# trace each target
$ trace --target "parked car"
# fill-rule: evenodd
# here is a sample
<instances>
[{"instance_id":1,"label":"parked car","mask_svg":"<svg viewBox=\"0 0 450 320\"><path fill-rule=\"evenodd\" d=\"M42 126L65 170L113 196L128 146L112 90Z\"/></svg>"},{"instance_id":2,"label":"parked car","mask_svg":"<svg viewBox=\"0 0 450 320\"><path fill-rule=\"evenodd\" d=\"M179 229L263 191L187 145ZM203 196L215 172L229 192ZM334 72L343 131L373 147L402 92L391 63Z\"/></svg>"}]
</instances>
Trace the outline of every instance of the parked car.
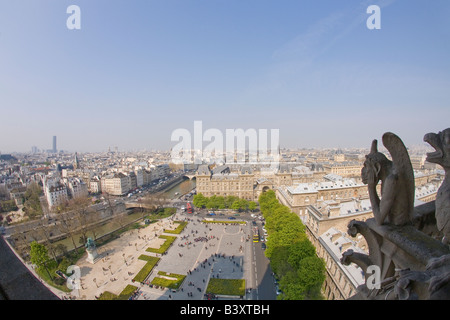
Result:
<instances>
[{"instance_id":1,"label":"parked car","mask_svg":"<svg viewBox=\"0 0 450 320\"><path fill-rule=\"evenodd\" d=\"M278 284L276 287L276 294L279 295L283 292L280 290Z\"/></svg>"}]
</instances>

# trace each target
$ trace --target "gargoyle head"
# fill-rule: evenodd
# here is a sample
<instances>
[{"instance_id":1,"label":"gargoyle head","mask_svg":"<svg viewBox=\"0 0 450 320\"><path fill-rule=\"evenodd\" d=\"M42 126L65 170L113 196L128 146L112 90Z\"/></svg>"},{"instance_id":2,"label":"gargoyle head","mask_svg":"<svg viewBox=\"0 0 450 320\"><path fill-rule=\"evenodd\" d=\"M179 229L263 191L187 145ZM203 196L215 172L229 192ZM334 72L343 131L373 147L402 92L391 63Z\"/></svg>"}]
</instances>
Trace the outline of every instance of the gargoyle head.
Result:
<instances>
[{"instance_id":1,"label":"gargoyle head","mask_svg":"<svg viewBox=\"0 0 450 320\"><path fill-rule=\"evenodd\" d=\"M431 145L435 150L434 152L428 153L426 159L428 162L435 163L441 165L445 170L450 169L450 128L448 128L436 134L434 133L429 133L424 136L423 140Z\"/></svg>"},{"instance_id":2,"label":"gargoyle head","mask_svg":"<svg viewBox=\"0 0 450 320\"><path fill-rule=\"evenodd\" d=\"M369 183L377 184L380 179L380 174L379 176L381 170L389 161L383 153L378 152L377 144L377 140L373 140L370 153L366 157L363 168L362 167L361 174L362 182L365 184L371 184Z\"/></svg>"}]
</instances>

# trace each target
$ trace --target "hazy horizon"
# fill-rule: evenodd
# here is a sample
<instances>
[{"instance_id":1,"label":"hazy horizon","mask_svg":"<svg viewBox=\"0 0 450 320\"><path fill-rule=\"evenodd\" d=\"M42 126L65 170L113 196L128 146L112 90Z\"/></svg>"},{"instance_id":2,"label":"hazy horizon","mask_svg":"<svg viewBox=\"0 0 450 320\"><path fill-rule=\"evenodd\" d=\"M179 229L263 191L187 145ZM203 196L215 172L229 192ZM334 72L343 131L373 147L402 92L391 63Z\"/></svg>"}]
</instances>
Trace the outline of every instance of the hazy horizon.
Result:
<instances>
[{"instance_id":1,"label":"hazy horizon","mask_svg":"<svg viewBox=\"0 0 450 320\"><path fill-rule=\"evenodd\" d=\"M281 148L369 148L373 139L381 139L383 132L395 132L407 146L426 145L421 139L427 132L437 132L449 127L450 111L450 2L444 0L318 1L230 0L98 1L38 1L24 0L0 3L0 109L2 117L0 128L0 153L30 152L33 145L42 150L52 149L52 137L57 135L57 149L72 152L99 152L109 150L169 150L177 143L171 141L171 132L182 127L192 132L194 121L203 121L203 129L215 128L223 132L227 129L279 129ZM81 9L81 30L67 29L67 8L74 3ZM365 24L370 15L366 11L371 4L381 8L381 30L369 30Z\"/></svg>"}]
</instances>

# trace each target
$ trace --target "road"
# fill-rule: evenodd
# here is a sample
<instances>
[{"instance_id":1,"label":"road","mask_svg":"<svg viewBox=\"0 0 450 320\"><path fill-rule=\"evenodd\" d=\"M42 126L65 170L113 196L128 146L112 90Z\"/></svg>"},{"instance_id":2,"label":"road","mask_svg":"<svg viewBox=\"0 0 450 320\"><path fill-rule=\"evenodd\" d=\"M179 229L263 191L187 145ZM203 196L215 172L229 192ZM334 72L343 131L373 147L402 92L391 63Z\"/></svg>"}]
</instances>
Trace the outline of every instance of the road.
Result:
<instances>
[{"instance_id":1,"label":"road","mask_svg":"<svg viewBox=\"0 0 450 320\"><path fill-rule=\"evenodd\" d=\"M255 274L256 288L257 300L275 300L277 296L273 277L269 259L264 255L264 250L262 247L263 242L253 243L253 250L255 266ZM257 225L260 230L260 234L263 234L261 227L262 227L262 223L258 220Z\"/></svg>"}]
</instances>

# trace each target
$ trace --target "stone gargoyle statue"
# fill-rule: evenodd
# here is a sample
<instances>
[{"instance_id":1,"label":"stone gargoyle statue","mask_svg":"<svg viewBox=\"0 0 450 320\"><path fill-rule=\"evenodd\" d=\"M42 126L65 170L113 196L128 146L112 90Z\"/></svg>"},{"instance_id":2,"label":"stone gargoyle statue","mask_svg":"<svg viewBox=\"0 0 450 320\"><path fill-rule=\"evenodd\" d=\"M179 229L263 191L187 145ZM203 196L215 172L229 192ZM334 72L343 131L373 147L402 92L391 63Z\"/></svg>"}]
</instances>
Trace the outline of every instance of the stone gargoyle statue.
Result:
<instances>
[{"instance_id":1,"label":"stone gargoyle statue","mask_svg":"<svg viewBox=\"0 0 450 320\"><path fill-rule=\"evenodd\" d=\"M426 160L431 163L436 163L443 167L445 173L445 177L439 189L438 190L435 202L435 213L437 229L443 233L443 242L447 244L450 242L450 127L438 133L429 133L424 136L424 141L430 144L435 150L435 152L428 153Z\"/></svg>"},{"instance_id":2,"label":"stone gargoyle statue","mask_svg":"<svg viewBox=\"0 0 450 320\"><path fill-rule=\"evenodd\" d=\"M442 299L446 300L450 299L450 253L430 260L424 271L415 271L405 270L400 273L400 277L395 287L396 292L398 297L402 299L416 299L424 296L430 299ZM437 192L435 203L435 215L437 228L443 235L442 242L447 245L450 243L450 127L438 133L429 133L425 135L423 140L431 145L436 151L427 154L426 160L431 163L436 163L443 167L446 176ZM415 288L414 292L411 288Z\"/></svg>"},{"instance_id":3,"label":"stone gargoyle statue","mask_svg":"<svg viewBox=\"0 0 450 320\"><path fill-rule=\"evenodd\" d=\"M387 132L382 137L383 143L390 153L393 161L388 159L384 154L378 151L377 144L377 140L373 140L370 153L367 155L361 172L362 182L368 185L368 190L373 212L376 222L380 225L387 223L395 225L404 225L412 222L414 211L414 173L407 150L402 141L397 135ZM381 200L377 193L376 186L381 180Z\"/></svg>"},{"instance_id":4,"label":"stone gargoyle statue","mask_svg":"<svg viewBox=\"0 0 450 320\"><path fill-rule=\"evenodd\" d=\"M365 271L369 265L380 267L379 286L371 290L366 284L359 286L355 298L372 299L441 299L450 300L450 140L450 127L438 133L429 133L424 136L424 141L429 143L436 151L427 154L427 161L441 165L445 171L445 177L436 195L436 200L414 207L415 191L414 174L408 152L402 141L395 134L388 132L383 135L383 144L390 153L392 161L378 151L377 140L373 141L370 153L366 157L361 174L363 183L367 184L374 217L365 221L350 221L348 228L349 235L355 236L359 233L364 236L369 247L368 254L356 254L350 250L343 253L342 264L356 263ZM377 193L376 186L381 180L381 199Z\"/></svg>"}]
</instances>

